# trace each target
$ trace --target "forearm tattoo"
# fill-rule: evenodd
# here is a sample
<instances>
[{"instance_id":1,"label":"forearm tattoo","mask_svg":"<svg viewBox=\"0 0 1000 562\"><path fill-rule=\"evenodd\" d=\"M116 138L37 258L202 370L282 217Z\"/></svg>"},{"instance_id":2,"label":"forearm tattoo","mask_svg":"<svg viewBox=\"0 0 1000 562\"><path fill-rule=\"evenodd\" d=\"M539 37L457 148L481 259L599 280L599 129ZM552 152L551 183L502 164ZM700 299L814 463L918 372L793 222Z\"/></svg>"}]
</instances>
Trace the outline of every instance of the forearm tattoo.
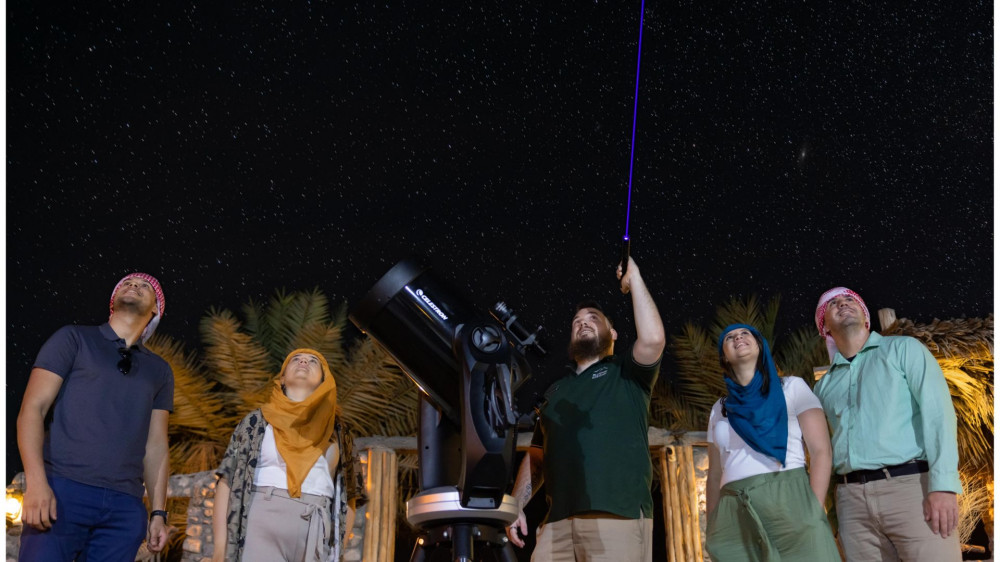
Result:
<instances>
[{"instance_id":1,"label":"forearm tattoo","mask_svg":"<svg viewBox=\"0 0 1000 562\"><path fill-rule=\"evenodd\" d=\"M530 471L530 481L528 487L524 492L522 505L527 505L540 485L541 475L541 470L534 469Z\"/></svg>"},{"instance_id":2,"label":"forearm tattoo","mask_svg":"<svg viewBox=\"0 0 1000 562\"><path fill-rule=\"evenodd\" d=\"M540 486L542 479L542 471L537 467L526 457L521 465L514 492L514 496L519 503L522 510L530 501L535 492Z\"/></svg>"}]
</instances>

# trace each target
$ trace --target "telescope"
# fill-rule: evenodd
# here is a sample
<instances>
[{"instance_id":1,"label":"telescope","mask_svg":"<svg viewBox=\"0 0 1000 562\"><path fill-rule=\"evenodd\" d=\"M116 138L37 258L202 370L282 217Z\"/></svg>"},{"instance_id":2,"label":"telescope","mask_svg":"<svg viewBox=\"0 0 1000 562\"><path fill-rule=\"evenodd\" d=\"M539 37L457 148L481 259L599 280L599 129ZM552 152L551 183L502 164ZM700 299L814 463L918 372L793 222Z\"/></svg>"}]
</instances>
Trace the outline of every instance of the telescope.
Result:
<instances>
[{"instance_id":1,"label":"telescope","mask_svg":"<svg viewBox=\"0 0 1000 562\"><path fill-rule=\"evenodd\" d=\"M382 276L350 313L350 320L385 350L420 389L418 448L420 492L407 502L407 521L419 531L411 562L422 562L435 548L451 545L455 561L472 561L474 544L484 545L505 562L517 560L505 534L505 527L518 517L517 501L505 492L512 478L516 443L516 429L521 410L533 409L537 394L528 393L519 403L517 393L532 376L525 353L546 354L538 336L541 327L529 331L503 302L498 302L489 315L480 313L463 296L414 259L400 261Z\"/></svg>"}]
</instances>

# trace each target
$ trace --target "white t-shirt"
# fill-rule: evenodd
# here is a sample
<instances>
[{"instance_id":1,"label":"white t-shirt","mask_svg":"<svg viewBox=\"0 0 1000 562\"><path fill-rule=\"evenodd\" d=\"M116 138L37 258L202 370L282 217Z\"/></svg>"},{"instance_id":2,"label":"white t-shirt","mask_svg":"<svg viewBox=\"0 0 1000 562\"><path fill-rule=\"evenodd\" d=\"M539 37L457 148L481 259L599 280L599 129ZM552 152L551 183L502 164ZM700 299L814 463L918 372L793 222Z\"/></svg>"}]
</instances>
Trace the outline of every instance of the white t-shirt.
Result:
<instances>
[{"instance_id":1,"label":"white t-shirt","mask_svg":"<svg viewBox=\"0 0 1000 562\"><path fill-rule=\"evenodd\" d=\"M786 462L784 466L776 459L752 449L736 432L722 414L721 400L716 402L711 411L707 435L708 442L715 444L719 450L722 467L722 485L756 475L793 469L805 466L805 454L802 437L802 433L797 416L808 410L822 407L818 399L801 378L794 376L780 377L787 407L788 423L788 438L786 454Z\"/></svg>"},{"instance_id":2,"label":"white t-shirt","mask_svg":"<svg viewBox=\"0 0 1000 562\"><path fill-rule=\"evenodd\" d=\"M254 485L259 486L271 486L287 490L288 486L287 481L286 463L277 450L272 426L268 424L266 428L261 447L260 455L254 475ZM320 496L333 497L334 487L327 460L324 455L320 455L316 463L311 467L310 471L301 486L301 492Z\"/></svg>"}]
</instances>

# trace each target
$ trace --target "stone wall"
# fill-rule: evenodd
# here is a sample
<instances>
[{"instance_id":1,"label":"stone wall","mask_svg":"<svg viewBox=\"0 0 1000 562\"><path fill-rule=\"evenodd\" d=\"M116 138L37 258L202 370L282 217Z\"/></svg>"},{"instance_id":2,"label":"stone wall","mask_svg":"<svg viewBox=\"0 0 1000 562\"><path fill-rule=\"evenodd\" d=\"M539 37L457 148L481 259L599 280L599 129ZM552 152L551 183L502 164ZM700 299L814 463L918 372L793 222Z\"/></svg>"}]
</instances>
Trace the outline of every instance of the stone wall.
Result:
<instances>
[{"instance_id":1,"label":"stone wall","mask_svg":"<svg viewBox=\"0 0 1000 562\"><path fill-rule=\"evenodd\" d=\"M186 497L190 498L187 510L185 537L183 544L182 560L186 562L211 562L214 545L212 531L212 518L214 514L214 501L217 478L212 470L198 473L171 476L168 491L168 498L177 498Z\"/></svg>"}]
</instances>

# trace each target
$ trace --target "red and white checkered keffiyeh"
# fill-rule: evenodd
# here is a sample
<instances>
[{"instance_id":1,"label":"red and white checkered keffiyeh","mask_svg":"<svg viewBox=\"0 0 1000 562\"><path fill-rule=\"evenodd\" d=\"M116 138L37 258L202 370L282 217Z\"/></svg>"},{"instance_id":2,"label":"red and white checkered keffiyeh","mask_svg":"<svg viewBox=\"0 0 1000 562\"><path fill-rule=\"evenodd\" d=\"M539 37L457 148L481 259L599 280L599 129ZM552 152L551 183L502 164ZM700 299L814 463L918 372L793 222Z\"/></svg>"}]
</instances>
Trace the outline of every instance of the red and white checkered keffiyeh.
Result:
<instances>
[{"instance_id":1,"label":"red and white checkered keffiyeh","mask_svg":"<svg viewBox=\"0 0 1000 562\"><path fill-rule=\"evenodd\" d=\"M141 342L144 343L151 337L164 313L165 307L165 298L160 284L156 278L151 275L139 272L135 272L125 276L117 283L112 292L109 307L110 312L109 319L114 313L114 298L124 281L131 278L138 278L149 282L154 291L156 304L156 313L144 329L140 337Z\"/></svg>"},{"instance_id":2,"label":"red and white checkered keffiyeh","mask_svg":"<svg viewBox=\"0 0 1000 562\"><path fill-rule=\"evenodd\" d=\"M838 351L831 335L825 329L825 319L827 304L836 297L846 295L851 297L859 303L864 313L866 330L871 328L870 313L863 299L855 292L845 287L836 287L823 293L818 302L815 313L815 322L821 336L825 338L829 356L831 360Z\"/></svg>"}]
</instances>

